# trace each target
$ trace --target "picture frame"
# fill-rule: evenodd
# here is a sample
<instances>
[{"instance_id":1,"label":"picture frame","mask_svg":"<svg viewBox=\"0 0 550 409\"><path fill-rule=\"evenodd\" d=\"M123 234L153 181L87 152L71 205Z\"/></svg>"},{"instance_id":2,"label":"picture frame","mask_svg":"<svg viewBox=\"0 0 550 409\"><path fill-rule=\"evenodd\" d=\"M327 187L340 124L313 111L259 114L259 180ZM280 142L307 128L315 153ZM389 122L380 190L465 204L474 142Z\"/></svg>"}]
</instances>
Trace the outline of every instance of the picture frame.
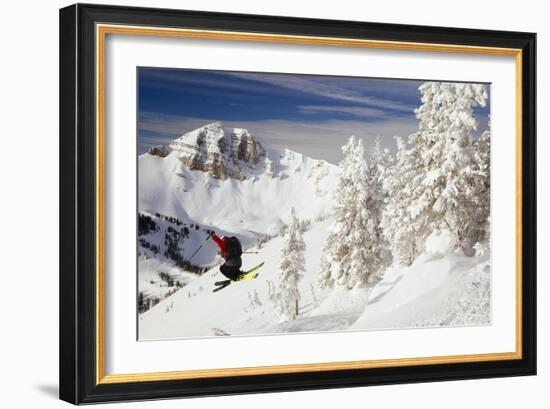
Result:
<instances>
[{"instance_id":1,"label":"picture frame","mask_svg":"<svg viewBox=\"0 0 550 409\"><path fill-rule=\"evenodd\" d=\"M403 25L174 10L76 4L60 10L60 399L75 404L315 389L527 375L536 375L536 34L530 33ZM112 55L105 52L106 39L116 35L141 38L197 39L252 44L259 50L264 45L347 48L385 52L417 52L512 57L515 65L515 167L515 291L514 295L515 351L472 354L397 357L385 359L331 361L277 365L253 365L185 370L112 374L106 370L110 343L106 319L109 288L107 265L108 251L106 224L110 220L105 204L110 175L106 165L107 144L106 107L111 103L106 98L106 60Z\"/></svg>"}]
</instances>

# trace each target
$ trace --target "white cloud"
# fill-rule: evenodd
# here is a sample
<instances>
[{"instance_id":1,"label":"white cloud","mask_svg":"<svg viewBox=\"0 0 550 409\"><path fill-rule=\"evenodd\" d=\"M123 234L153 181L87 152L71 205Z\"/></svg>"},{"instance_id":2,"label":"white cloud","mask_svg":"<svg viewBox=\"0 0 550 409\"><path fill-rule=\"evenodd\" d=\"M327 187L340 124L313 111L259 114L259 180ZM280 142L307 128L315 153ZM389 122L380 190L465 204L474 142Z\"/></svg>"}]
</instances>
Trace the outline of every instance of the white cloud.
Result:
<instances>
[{"instance_id":1,"label":"white cloud","mask_svg":"<svg viewBox=\"0 0 550 409\"><path fill-rule=\"evenodd\" d=\"M392 100L387 98L380 98L362 93L356 85L365 79L356 79L346 78L346 82L339 78L323 77L323 81L319 81L317 77L290 75L260 74L247 73L230 73L230 75L243 79L256 81L305 93L323 97L373 106L383 109L389 109L407 112L412 112L415 107L396 100Z\"/></svg>"},{"instance_id":2,"label":"white cloud","mask_svg":"<svg viewBox=\"0 0 550 409\"><path fill-rule=\"evenodd\" d=\"M303 105L298 108L304 113L308 113L312 114L319 113L338 113L349 114L360 117L375 118L381 118L387 116L387 111L382 110L374 108L364 107L335 106L312 105Z\"/></svg>"}]
</instances>

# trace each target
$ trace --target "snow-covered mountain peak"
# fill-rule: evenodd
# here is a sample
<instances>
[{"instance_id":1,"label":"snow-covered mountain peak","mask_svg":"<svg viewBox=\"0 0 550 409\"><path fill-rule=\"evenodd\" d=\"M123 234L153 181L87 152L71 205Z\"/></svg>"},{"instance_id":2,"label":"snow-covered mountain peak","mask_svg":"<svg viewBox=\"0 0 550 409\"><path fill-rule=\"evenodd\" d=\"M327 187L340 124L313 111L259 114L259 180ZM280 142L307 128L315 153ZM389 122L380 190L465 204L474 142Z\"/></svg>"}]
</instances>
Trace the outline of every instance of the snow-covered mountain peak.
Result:
<instances>
[{"instance_id":1,"label":"snow-covered mountain peak","mask_svg":"<svg viewBox=\"0 0 550 409\"><path fill-rule=\"evenodd\" d=\"M149 151L139 157L139 211L153 216L158 213L220 230L224 230L240 237L244 240L248 237L252 239L277 232L287 223L291 208L295 208L300 219L321 220L332 213L332 197L340 172L340 168L323 160L314 159L289 149L276 148L265 143L244 128L227 129L217 121L187 133L176 139L167 147L155 149L158 153Z\"/></svg>"},{"instance_id":2,"label":"snow-covered mountain peak","mask_svg":"<svg viewBox=\"0 0 550 409\"><path fill-rule=\"evenodd\" d=\"M216 143L225 136L224 130L221 122L212 122L184 134L171 142L170 146L172 149L177 151L181 149L181 145L187 145L194 146L202 144L206 141L210 141Z\"/></svg>"},{"instance_id":3,"label":"snow-covered mountain peak","mask_svg":"<svg viewBox=\"0 0 550 409\"><path fill-rule=\"evenodd\" d=\"M255 139L246 129L237 128L228 130L224 128L221 122L213 122L183 135L170 143L169 147L173 154L191 170L200 170L208 173L216 179L222 179L233 178L241 180L246 179L265 154L265 150L260 142Z\"/></svg>"}]
</instances>

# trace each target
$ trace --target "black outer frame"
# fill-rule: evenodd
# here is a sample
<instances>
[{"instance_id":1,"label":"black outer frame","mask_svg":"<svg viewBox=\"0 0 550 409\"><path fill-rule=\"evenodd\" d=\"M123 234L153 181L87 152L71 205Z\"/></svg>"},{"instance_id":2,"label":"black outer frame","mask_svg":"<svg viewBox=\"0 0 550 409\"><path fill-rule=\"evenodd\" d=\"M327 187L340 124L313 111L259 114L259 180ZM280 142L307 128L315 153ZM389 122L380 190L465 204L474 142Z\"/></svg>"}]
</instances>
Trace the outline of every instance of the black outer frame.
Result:
<instances>
[{"instance_id":1,"label":"black outer frame","mask_svg":"<svg viewBox=\"0 0 550 409\"><path fill-rule=\"evenodd\" d=\"M143 8L76 4L60 10L60 335L60 399L76 404L119 401L316 389L526 375L536 375L536 87L536 33L527 33L372 23ZM520 360L312 372L288 374L224 377L204 379L113 384L96 384L96 256L95 239L96 205L95 176L96 172L95 71L95 23L127 24L149 26L174 27L295 35L308 35L347 38L513 48L523 50L522 129L523 212L522 217L523 239L522 250L523 294L523 352Z\"/></svg>"}]
</instances>

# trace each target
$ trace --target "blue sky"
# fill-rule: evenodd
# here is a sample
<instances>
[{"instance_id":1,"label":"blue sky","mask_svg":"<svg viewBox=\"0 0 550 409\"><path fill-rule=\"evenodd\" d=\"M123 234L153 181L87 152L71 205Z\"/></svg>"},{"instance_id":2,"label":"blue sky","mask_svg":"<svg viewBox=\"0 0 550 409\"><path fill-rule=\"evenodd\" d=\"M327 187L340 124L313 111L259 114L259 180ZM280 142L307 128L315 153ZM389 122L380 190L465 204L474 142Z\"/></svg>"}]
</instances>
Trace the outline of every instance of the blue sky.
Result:
<instances>
[{"instance_id":1,"label":"blue sky","mask_svg":"<svg viewBox=\"0 0 550 409\"><path fill-rule=\"evenodd\" d=\"M152 146L165 144L185 133L210 122L221 121L227 128L236 127L246 128L260 140L277 147L292 149L312 157L337 163L342 157L340 148L352 133L364 139L367 149L378 136L387 147L394 148L393 135L405 137L416 130L418 122L414 115L414 109L420 105L420 96L418 88L423 81L348 77L191 70L152 68L139 68L138 75L139 98L138 135L138 149L140 154ZM477 110L482 129L486 126L489 106Z\"/></svg>"}]
</instances>

